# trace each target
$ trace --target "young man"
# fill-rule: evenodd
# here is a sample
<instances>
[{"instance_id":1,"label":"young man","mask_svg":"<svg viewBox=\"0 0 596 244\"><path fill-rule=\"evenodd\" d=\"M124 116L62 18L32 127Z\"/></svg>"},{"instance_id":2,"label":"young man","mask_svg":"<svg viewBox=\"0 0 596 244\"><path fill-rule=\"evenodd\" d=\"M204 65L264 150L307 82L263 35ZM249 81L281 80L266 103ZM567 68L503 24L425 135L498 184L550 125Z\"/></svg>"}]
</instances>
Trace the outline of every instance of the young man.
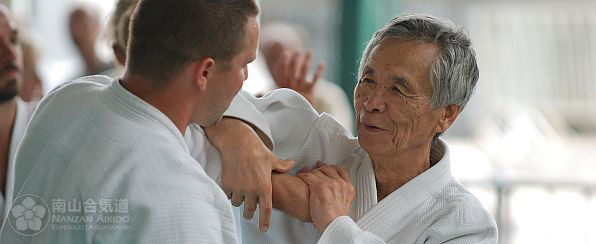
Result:
<instances>
[{"instance_id":1,"label":"young man","mask_svg":"<svg viewBox=\"0 0 596 244\"><path fill-rule=\"evenodd\" d=\"M183 135L191 121L202 126L214 125L220 118L248 75L246 65L255 58L259 32L258 7L254 1L238 0L209 1L205 0L180 0L176 1L146 0L141 2L133 14L126 69L123 79L117 80L102 76L84 77L57 88L43 100L35 114L16 155L15 190L13 206L0 235L1 243L235 243L237 239L232 210L224 193L191 156Z\"/></svg>"}]
</instances>

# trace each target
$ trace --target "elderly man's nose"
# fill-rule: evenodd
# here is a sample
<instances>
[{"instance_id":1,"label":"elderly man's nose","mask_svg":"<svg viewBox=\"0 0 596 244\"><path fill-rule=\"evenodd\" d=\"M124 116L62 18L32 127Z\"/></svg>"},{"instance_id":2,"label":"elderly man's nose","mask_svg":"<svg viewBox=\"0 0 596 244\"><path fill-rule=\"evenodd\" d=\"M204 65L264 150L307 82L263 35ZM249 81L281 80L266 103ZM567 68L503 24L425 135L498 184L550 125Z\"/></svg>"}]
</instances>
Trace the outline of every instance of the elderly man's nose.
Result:
<instances>
[{"instance_id":1,"label":"elderly man's nose","mask_svg":"<svg viewBox=\"0 0 596 244\"><path fill-rule=\"evenodd\" d=\"M372 92L368 97L364 104L367 111L372 112L383 112L385 109L385 104L382 92Z\"/></svg>"}]
</instances>

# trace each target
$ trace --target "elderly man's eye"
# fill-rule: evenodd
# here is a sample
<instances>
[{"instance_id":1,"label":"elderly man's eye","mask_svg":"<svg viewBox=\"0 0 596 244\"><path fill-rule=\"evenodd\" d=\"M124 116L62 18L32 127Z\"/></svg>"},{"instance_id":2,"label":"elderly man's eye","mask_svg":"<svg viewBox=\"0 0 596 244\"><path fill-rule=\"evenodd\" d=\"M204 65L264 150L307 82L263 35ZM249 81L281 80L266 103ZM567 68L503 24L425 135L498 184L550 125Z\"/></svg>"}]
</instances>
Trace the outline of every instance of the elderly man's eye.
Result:
<instances>
[{"instance_id":1,"label":"elderly man's eye","mask_svg":"<svg viewBox=\"0 0 596 244\"><path fill-rule=\"evenodd\" d=\"M368 78L364 78L360 80L360 83L365 84L374 84L374 80Z\"/></svg>"}]
</instances>

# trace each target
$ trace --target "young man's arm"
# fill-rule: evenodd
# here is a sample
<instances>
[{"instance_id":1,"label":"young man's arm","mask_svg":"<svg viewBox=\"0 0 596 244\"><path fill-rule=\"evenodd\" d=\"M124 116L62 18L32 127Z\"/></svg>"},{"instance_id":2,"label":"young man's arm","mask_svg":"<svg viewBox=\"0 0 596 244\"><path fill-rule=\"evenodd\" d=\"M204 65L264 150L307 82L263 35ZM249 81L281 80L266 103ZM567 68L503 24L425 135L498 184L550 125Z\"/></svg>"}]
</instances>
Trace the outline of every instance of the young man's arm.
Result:
<instances>
[{"instance_id":1,"label":"young man's arm","mask_svg":"<svg viewBox=\"0 0 596 244\"><path fill-rule=\"evenodd\" d=\"M224 191L234 206L239 207L244 201L244 218L248 219L252 218L257 207L258 202L260 213L260 228L265 232L271 222L271 214L273 206L272 197L272 172L284 173L291 169L294 165L293 161L287 160L279 160L266 144L267 142L266 135L262 132L257 132L249 125L244 121L233 118L224 118L218 124L204 129L206 135L213 145L214 145L220 150L222 158L222 164L221 185Z\"/></svg>"},{"instance_id":2,"label":"young man's arm","mask_svg":"<svg viewBox=\"0 0 596 244\"><path fill-rule=\"evenodd\" d=\"M275 190L279 193L287 193L291 196L293 191L298 191L304 195L299 189L306 189L305 184L299 182L297 178L280 177L283 186L294 185L289 183L296 183L300 188L283 190L281 186L272 189L271 184L268 180L272 170L284 172L288 169L288 163L280 163L278 158L290 158L296 160L292 174L305 167L312 167L317 160L332 162L342 162L357 146L356 139L334 119L326 114L319 115L305 99L295 92L287 89L281 89L272 92L261 98L256 98L249 95L244 95L245 102L233 104L233 109L238 115L229 115L214 127L205 128L206 135L214 146L220 150L222 157L222 182L223 188L236 206L240 205L243 197L245 204L245 217L252 217L256 204L247 203L247 199L251 202L257 203L254 196L258 196L261 207L261 227L267 226L270 220L270 210L273 204L268 204L271 191ZM249 126L251 119L245 119L246 115L241 114L256 109L259 116L263 116L267 126L264 130L259 126ZM293 206L284 206L283 202L285 196L280 195L281 199L279 208L300 219L307 220L305 213L308 208L293 211ZM272 139L275 154L263 143L264 139Z\"/></svg>"}]
</instances>

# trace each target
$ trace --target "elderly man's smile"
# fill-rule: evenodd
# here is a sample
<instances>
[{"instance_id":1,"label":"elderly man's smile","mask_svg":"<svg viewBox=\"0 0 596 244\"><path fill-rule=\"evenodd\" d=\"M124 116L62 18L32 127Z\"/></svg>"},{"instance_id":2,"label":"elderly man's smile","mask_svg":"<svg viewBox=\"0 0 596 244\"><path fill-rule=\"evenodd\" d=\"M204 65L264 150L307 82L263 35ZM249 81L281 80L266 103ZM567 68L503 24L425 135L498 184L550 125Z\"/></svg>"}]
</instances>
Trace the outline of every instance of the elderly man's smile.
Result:
<instances>
[{"instance_id":1,"label":"elderly man's smile","mask_svg":"<svg viewBox=\"0 0 596 244\"><path fill-rule=\"evenodd\" d=\"M362 124L362 126L361 126L366 132L373 133L378 133L389 132L389 131L380 127L379 127L372 125L366 124Z\"/></svg>"},{"instance_id":2,"label":"elderly man's smile","mask_svg":"<svg viewBox=\"0 0 596 244\"><path fill-rule=\"evenodd\" d=\"M368 133L382 133L391 132L390 127L385 125L381 122L362 116L360 120L360 127L359 129L363 130Z\"/></svg>"}]
</instances>

